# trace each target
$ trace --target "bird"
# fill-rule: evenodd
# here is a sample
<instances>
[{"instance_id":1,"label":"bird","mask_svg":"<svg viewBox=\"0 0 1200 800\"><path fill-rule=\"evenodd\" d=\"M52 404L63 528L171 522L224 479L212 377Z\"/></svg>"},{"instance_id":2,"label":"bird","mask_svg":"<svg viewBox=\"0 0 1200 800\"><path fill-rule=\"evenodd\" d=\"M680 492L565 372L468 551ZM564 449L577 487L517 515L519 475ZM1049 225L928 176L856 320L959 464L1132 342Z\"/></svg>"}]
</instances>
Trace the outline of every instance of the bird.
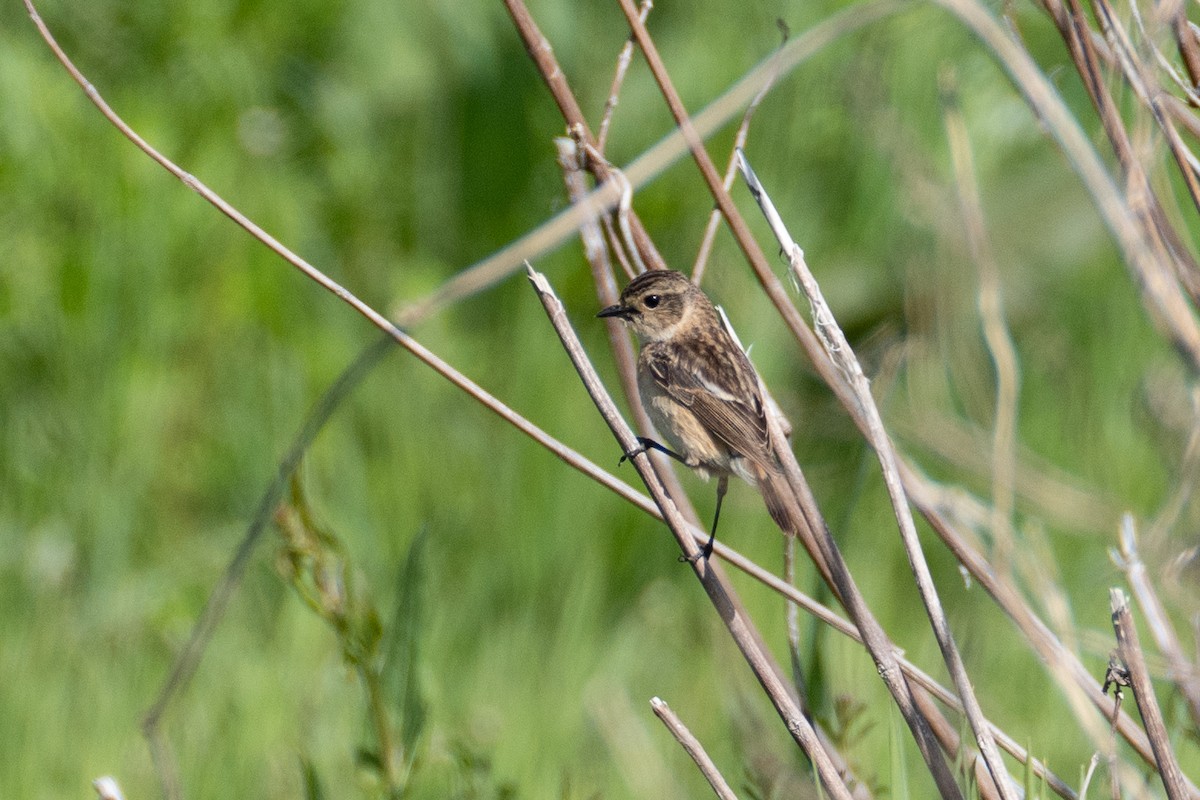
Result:
<instances>
[{"instance_id":1,"label":"bird","mask_svg":"<svg viewBox=\"0 0 1200 800\"><path fill-rule=\"evenodd\" d=\"M659 450L694 470L702 479L717 476L717 501L709 540L692 560L711 556L723 500L731 474L758 488L775 523L786 534L795 535L798 508L775 449L762 383L752 363L723 323L722 318L706 294L682 273L672 270L651 270L638 275L622 291L618 303L602 309L597 317L619 319L627 323L641 343L636 372L641 404L669 447L647 437L638 437L639 448L622 457L621 462L649 449Z\"/></svg>"}]
</instances>

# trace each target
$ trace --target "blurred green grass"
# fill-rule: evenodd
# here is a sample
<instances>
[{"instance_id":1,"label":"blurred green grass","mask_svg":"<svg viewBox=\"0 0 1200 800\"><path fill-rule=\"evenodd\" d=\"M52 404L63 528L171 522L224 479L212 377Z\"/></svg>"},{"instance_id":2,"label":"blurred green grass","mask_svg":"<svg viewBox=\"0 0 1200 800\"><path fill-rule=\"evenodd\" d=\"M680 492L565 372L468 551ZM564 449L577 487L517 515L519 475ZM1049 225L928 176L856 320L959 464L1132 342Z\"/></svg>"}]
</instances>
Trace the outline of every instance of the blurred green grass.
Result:
<instances>
[{"instance_id":1,"label":"blurred green grass","mask_svg":"<svg viewBox=\"0 0 1200 800\"><path fill-rule=\"evenodd\" d=\"M0 9L0 305L0 672L0 797L79 795L97 774L116 774L132 799L158 791L138 725L306 411L375 333L344 307L279 262L121 139L66 78L15 3ZM766 762L789 774L804 770L660 526L623 506L397 350L344 404L308 455L302 473L324 522L336 530L386 613L412 536L428 529L421 676L431 711L415 797L689 797L707 789L649 713L648 697L661 695L683 716L736 783ZM1078 184L985 54L944 15L919 7L833 47L781 82L755 119L749 152L869 365L904 364L878 383L888 413L922 421L949 414L990 429L993 376L975 316L975 272L961 240L937 94L937 69L950 64L958 73L1022 372L1019 440L1118 508L1149 516L1165 499L1181 440L1141 407L1148 380L1176 369ZM550 140L563 127L498 3L198 3L129 6L101 0L78 8L44 5L46 20L107 100L145 137L289 245L381 310L418 295L552 215L565 202ZM165 721L188 796L296 796L306 758L338 796L354 796L354 748L368 739L361 695L328 633L275 575L271 533L189 687ZM875 471L852 429L812 377L722 232L707 287L724 306L796 426L796 447L865 591L909 656L937 673L938 656L919 613ZM413 334L505 401L606 467L618 456L524 282L520 276L421 325ZM1091 753L1081 734L1063 732L1061 696L979 589L963 589L951 558L928 548L987 712L1070 780ZM802 31L836 7L758 3L737 14L710 0L654 9L650 26L690 108L697 109L778 44L777 16ZM545 1L531 5L593 119L603 103L623 28L615 7ZM850 645L817 632L811 659L822 709L845 691L865 701L878 724L848 749L864 776L886 785L887 720L870 661ZM670 262L689 265L711 206L690 164L679 164L639 195L637 206ZM1106 630L1112 529L1047 533L1082 627ZM636 62L614 121L611 155L621 164L667 132L670 123L646 71ZM554 280L592 353L610 374L585 265L574 242L536 264ZM779 540L750 489L733 489L722 538L769 565L778 563ZM738 579L778 655L783 656L782 603ZM1065 60L1042 19L1020 16L1048 71ZM988 485L914 449L935 476L987 494ZM684 478L703 515L711 509L712 487ZM1060 71L1058 88L1081 109L1078 83ZM1107 654L1089 653L1098 676Z\"/></svg>"}]
</instances>

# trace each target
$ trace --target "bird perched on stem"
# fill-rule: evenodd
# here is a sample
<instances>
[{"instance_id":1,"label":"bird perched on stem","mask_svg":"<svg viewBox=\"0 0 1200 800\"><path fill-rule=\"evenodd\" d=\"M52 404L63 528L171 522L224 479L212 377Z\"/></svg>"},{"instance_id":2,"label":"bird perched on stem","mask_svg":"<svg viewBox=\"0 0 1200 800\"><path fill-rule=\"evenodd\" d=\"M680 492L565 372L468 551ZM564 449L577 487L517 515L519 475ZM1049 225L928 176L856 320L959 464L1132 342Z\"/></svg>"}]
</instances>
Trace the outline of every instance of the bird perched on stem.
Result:
<instances>
[{"instance_id":1,"label":"bird perched on stem","mask_svg":"<svg viewBox=\"0 0 1200 800\"><path fill-rule=\"evenodd\" d=\"M683 274L669 270L654 270L639 275L622 291L619 303L603 309L597 316L625 320L642 342L638 362L638 385L642 406L671 447L639 436L640 448L621 459L655 448L694 469L703 479L717 475L717 503L709 540L699 554L706 559L711 553L729 475L736 475L758 488L774 521L786 533L795 535L794 498L775 453L761 382L752 364L726 328L709 298Z\"/></svg>"}]
</instances>

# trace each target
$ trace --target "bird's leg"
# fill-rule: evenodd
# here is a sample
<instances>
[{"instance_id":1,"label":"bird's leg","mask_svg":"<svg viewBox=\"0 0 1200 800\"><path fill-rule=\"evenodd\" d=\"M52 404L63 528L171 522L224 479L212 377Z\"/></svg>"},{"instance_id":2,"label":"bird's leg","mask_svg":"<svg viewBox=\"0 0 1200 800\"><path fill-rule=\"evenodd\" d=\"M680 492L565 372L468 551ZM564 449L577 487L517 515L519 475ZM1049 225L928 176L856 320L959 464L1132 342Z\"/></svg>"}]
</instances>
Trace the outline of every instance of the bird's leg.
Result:
<instances>
[{"instance_id":1,"label":"bird's leg","mask_svg":"<svg viewBox=\"0 0 1200 800\"><path fill-rule=\"evenodd\" d=\"M722 502L727 490L728 482L728 476L723 474L718 477L717 492L717 502L709 540L694 557L688 557L681 556L680 560L692 563L702 559L707 561L713 550Z\"/></svg>"},{"instance_id":2,"label":"bird's leg","mask_svg":"<svg viewBox=\"0 0 1200 800\"><path fill-rule=\"evenodd\" d=\"M645 437L638 436L637 439L639 447L629 452L623 454L618 463L618 466L640 454L644 453L650 450L657 450L682 463L687 464L686 459L681 455L671 450L655 440Z\"/></svg>"}]
</instances>

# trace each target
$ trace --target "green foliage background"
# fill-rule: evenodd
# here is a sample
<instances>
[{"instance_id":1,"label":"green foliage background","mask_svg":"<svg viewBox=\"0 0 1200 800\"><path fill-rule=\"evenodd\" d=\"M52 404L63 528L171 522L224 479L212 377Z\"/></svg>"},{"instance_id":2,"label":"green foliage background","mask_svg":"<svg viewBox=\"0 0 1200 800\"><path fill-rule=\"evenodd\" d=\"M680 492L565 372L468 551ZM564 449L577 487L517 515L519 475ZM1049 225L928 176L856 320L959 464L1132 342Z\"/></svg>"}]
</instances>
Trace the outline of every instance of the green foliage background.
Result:
<instances>
[{"instance_id":1,"label":"green foliage background","mask_svg":"<svg viewBox=\"0 0 1200 800\"><path fill-rule=\"evenodd\" d=\"M286 266L136 151L103 120L52 58L16 2L0 9L0 668L0 797L83 796L92 777L113 773L133 799L158 793L139 723L309 408L376 333L345 307ZM1107 555L1120 510L1153 516L1173 489L1184 425L1166 413L1183 395L1178 363L1151 327L1089 199L986 53L942 11L920 4L837 44L781 81L755 119L748 150L876 379L876 390L907 451L936 476L988 496L987 476L938 451L959 426L990 431L995 381L976 315L977 272L963 242L937 91L938 70L952 67L960 84L1022 374L1018 435L1036 477L1058 468L1097 500L1086 521L1025 503L1019 525L1045 538L1081 629L1107 634L1107 586L1121 582ZM585 480L397 349L344 404L308 454L301 475L319 517L339 538L390 631L410 543L425 529L416 673L427 712L411 784L413 797L694 797L708 790L649 712L648 698L661 695L682 715L737 786L781 792L806 771L661 527ZM149 141L360 297L384 311L418 297L564 207L551 139L563 125L499 3L190 1L151 4L101 1L41 8L63 45L111 104ZM371 742L361 691L332 636L275 571L278 537L270 530L197 674L165 721L188 797L297 797L307 763L333 797L373 793L354 753ZM872 461L758 291L728 235L721 233L706 288L725 307L796 427L795 447L869 597L913 660L941 674ZM521 275L422 324L412 334L502 399L602 465L615 467L619 451L593 410ZM934 568L988 714L1073 782L1091 752L1052 681L978 589L964 587L952 560L930 543ZM778 45L777 18L799 32L836 10L837 3L659 2L649 22L686 103L697 110ZM846 748L863 777L886 786L889 723L882 689L866 656L823 631L806 630L808 665L823 714L845 693L867 706ZM615 3L530 3L587 111L597 122L625 29ZM680 163L637 196L636 206L670 262L689 267L711 204L691 163ZM624 164L671 129L668 114L637 58L616 114L609 156ZM586 265L574 240L541 260L598 363L612 375ZM733 489L722 538L771 566L779 563L779 539L751 489ZM1047 72L1067 64L1062 48L1037 10L1019 6L1017 20ZM738 581L777 653L784 657L782 603L764 589ZM1075 74L1065 67L1054 78L1090 127ZM1102 675L1106 640L1084 638L1085 661ZM703 515L711 510L713 488L685 479ZM725 153L732 129L715 136L710 152ZM931 791L917 768L913 797Z\"/></svg>"}]
</instances>

